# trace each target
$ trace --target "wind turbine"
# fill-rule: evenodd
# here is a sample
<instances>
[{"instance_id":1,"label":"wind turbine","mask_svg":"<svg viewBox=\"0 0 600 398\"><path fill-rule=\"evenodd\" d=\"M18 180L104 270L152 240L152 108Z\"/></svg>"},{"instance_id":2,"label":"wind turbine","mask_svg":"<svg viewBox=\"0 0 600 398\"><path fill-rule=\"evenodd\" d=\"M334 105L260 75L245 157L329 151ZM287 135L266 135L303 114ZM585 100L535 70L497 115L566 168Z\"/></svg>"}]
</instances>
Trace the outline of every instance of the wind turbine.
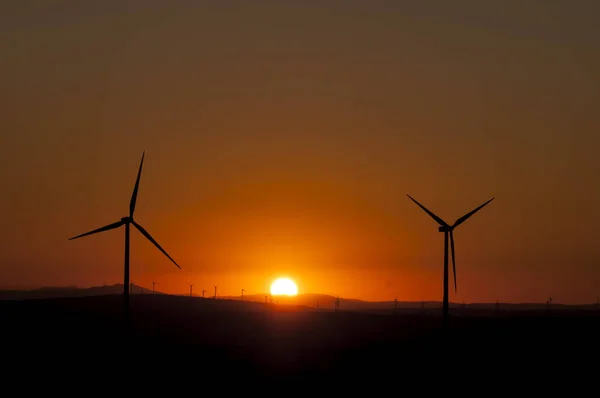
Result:
<instances>
[{"instance_id":1,"label":"wind turbine","mask_svg":"<svg viewBox=\"0 0 600 398\"><path fill-rule=\"evenodd\" d=\"M152 294L155 294L155 288L156 282L153 281L152 284Z\"/></svg>"},{"instance_id":2,"label":"wind turbine","mask_svg":"<svg viewBox=\"0 0 600 398\"><path fill-rule=\"evenodd\" d=\"M203 289L202 292L202 298L206 297L205 296L205 291L207 290Z\"/></svg>"},{"instance_id":3,"label":"wind turbine","mask_svg":"<svg viewBox=\"0 0 600 398\"><path fill-rule=\"evenodd\" d=\"M489 203L496 198L490 199L481 205L456 220L453 225L450 225L433 213L409 195L407 194L408 197L439 224L439 232L444 232L444 258L443 281L443 323L445 327L447 325L449 304L448 295L448 238L450 238L451 251L453 270L455 293L457 289L456 282L455 255L453 230Z\"/></svg>"},{"instance_id":4,"label":"wind turbine","mask_svg":"<svg viewBox=\"0 0 600 398\"><path fill-rule=\"evenodd\" d=\"M97 233L114 229L124 225L125 227L125 248L124 271L124 303L126 311L129 311L130 298L130 294L129 290L130 286L130 225L132 225L165 255L180 269L182 269L144 228L134 220L134 214L142 168L145 152L144 150L141 160L132 196L130 201L129 212L129 216L124 217L119 221L91 231L76 236L68 239L72 240Z\"/></svg>"},{"instance_id":5,"label":"wind turbine","mask_svg":"<svg viewBox=\"0 0 600 398\"><path fill-rule=\"evenodd\" d=\"M241 289L241 301L245 300L244 299L244 293L245 289Z\"/></svg>"},{"instance_id":6,"label":"wind turbine","mask_svg":"<svg viewBox=\"0 0 600 398\"><path fill-rule=\"evenodd\" d=\"M214 287L214 299L216 299L217 293L217 285L213 285Z\"/></svg>"},{"instance_id":7,"label":"wind turbine","mask_svg":"<svg viewBox=\"0 0 600 398\"><path fill-rule=\"evenodd\" d=\"M192 289L194 284L190 284L190 298L192 295Z\"/></svg>"}]
</instances>

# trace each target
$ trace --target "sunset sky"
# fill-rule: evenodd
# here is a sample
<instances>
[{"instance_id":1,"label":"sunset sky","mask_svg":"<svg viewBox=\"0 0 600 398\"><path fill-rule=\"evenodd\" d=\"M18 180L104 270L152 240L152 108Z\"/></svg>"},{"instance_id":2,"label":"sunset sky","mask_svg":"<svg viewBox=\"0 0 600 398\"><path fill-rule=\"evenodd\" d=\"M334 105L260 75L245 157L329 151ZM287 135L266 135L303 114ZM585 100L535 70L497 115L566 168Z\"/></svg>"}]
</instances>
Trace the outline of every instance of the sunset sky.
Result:
<instances>
[{"instance_id":1,"label":"sunset sky","mask_svg":"<svg viewBox=\"0 0 600 398\"><path fill-rule=\"evenodd\" d=\"M550 295L558 303L593 303L600 294L600 74L600 1L309 1L52 1L8 0L0 4L0 94L1 168L0 288L110 284L123 282L124 228L72 241L67 238L116 221L126 215L142 151L146 153L135 217L182 267L181 272L136 231L132 230L131 267L132 282L171 293L210 290L215 283L223 295L263 293L277 276L288 276L298 283L299 293L323 293L372 300L442 300L443 237L434 221L406 197L410 194L449 223L493 196L497 198L455 231L459 293L450 292L450 301L544 302Z\"/></svg>"}]
</instances>

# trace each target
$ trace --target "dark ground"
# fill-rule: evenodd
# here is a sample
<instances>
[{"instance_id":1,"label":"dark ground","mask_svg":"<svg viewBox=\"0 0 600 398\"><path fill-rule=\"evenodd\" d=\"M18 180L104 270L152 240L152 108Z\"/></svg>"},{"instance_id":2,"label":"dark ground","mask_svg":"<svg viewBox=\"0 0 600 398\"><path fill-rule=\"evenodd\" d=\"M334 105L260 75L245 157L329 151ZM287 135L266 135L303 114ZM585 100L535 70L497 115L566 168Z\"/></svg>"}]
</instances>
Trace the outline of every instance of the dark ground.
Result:
<instances>
[{"instance_id":1,"label":"dark ground","mask_svg":"<svg viewBox=\"0 0 600 398\"><path fill-rule=\"evenodd\" d=\"M140 386L147 388L163 383L175 383L172 388L197 388L198 383L208 386L217 383L223 393L232 388L236 391L244 385L285 380L294 381L296 387L335 385L351 390L360 385L426 388L437 391L443 380L436 378L443 373L454 383L443 387L458 391L468 385L473 389L475 378L492 383L497 388L526 383L533 388L551 390L559 383L574 383L580 388L597 377L600 334L600 311L483 312L451 310L450 329L443 334L439 310L428 313L386 315L351 312L320 312L246 302L156 295L133 295L129 330L122 323L122 296L113 296L17 301L0 301L2 356L4 383L19 380L23 375L34 376L31 380L70 383L83 380L99 388L120 379L124 371ZM48 384L32 383L31 389Z\"/></svg>"}]
</instances>

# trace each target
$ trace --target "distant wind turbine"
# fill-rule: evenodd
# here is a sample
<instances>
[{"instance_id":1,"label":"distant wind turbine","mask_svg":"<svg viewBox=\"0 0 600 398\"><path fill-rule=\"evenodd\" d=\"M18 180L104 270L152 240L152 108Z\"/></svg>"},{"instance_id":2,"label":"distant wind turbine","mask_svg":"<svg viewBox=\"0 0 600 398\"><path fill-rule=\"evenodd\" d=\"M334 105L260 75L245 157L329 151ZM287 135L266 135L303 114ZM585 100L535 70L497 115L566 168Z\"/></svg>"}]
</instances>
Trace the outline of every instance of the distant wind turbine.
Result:
<instances>
[{"instance_id":1,"label":"distant wind turbine","mask_svg":"<svg viewBox=\"0 0 600 398\"><path fill-rule=\"evenodd\" d=\"M244 293L245 289L241 289L241 301L245 300L244 299Z\"/></svg>"},{"instance_id":2,"label":"distant wind turbine","mask_svg":"<svg viewBox=\"0 0 600 398\"><path fill-rule=\"evenodd\" d=\"M396 313L397 307L397 296L394 300L394 313Z\"/></svg>"},{"instance_id":3,"label":"distant wind turbine","mask_svg":"<svg viewBox=\"0 0 600 398\"><path fill-rule=\"evenodd\" d=\"M443 323L446 327L448 320L449 301L448 298L448 238L450 237L451 252L453 268L454 283L455 293L457 289L456 279L455 256L453 230L493 200L495 199L493 197L478 207L459 218L455 221L453 225L450 225L429 210L409 195L407 194L408 197L432 218L439 224L438 232L444 232L444 259L443 282Z\"/></svg>"},{"instance_id":4,"label":"distant wind turbine","mask_svg":"<svg viewBox=\"0 0 600 398\"><path fill-rule=\"evenodd\" d=\"M213 285L214 287L214 299L216 299L217 295L217 285Z\"/></svg>"},{"instance_id":5,"label":"distant wind turbine","mask_svg":"<svg viewBox=\"0 0 600 398\"><path fill-rule=\"evenodd\" d=\"M203 289L202 292L202 298L206 297L205 296L205 289Z\"/></svg>"},{"instance_id":6,"label":"distant wind turbine","mask_svg":"<svg viewBox=\"0 0 600 398\"><path fill-rule=\"evenodd\" d=\"M190 298L192 295L192 289L194 285L195 284L190 284Z\"/></svg>"},{"instance_id":7,"label":"distant wind turbine","mask_svg":"<svg viewBox=\"0 0 600 398\"><path fill-rule=\"evenodd\" d=\"M155 294L155 288L156 282L153 281L152 284L152 293Z\"/></svg>"},{"instance_id":8,"label":"distant wind turbine","mask_svg":"<svg viewBox=\"0 0 600 398\"><path fill-rule=\"evenodd\" d=\"M132 196L130 201L129 212L129 216L124 217L119 221L77 236L68 239L72 240L97 233L107 231L125 225L125 248L124 271L124 302L126 311L129 311L130 297L129 289L130 281L130 227L131 223L138 230L180 269L182 269L143 227L134 220L134 213L137 197L145 152L144 150L141 160Z\"/></svg>"}]
</instances>

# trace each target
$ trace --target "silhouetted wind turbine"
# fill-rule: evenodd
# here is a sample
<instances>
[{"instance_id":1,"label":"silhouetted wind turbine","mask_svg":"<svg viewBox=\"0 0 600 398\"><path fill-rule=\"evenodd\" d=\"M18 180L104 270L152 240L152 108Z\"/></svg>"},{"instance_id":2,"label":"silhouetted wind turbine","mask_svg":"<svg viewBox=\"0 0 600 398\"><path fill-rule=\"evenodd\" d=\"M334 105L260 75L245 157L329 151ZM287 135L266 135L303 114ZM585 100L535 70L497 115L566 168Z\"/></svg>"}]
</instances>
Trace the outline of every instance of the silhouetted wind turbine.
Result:
<instances>
[{"instance_id":1,"label":"silhouetted wind turbine","mask_svg":"<svg viewBox=\"0 0 600 398\"><path fill-rule=\"evenodd\" d=\"M439 224L438 232L444 232L444 249L443 292L443 322L445 327L447 325L449 304L448 297L448 237L450 237L451 253L452 259L455 293L457 289L456 278L454 242L453 233L454 229L464 222L494 199L492 198L473 210L467 213L455 221L453 225L449 225L439 217L430 211L408 194L406 195Z\"/></svg>"},{"instance_id":2,"label":"silhouetted wind turbine","mask_svg":"<svg viewBox=\"0 0 600 398\"><path fill-rule=\"evenodd\" d=\"M394 300L394 313L396 313L397 305L397 296Z\"/></svg>"},{"instance_id":3,"label":"silhouetted wind turbine","mask_svg":"<svg viewBox=\"0 0 600 398\"><path fill-rule=\"evenodd\" d=\"M216 299L217 293L217 285L213 285L214 287L214 299Z\"/></svg>"},{"instance_id":4,"label":"silhouetted wind turbine","mask_svg":"<svg viewBox=\"0 0 600 398\"><path fill-rule=\"evenodd\" d=\"M244 298L244 293L245 289L241 289L241 299L243 302Z\"/></svg>"},{"instance_id":5,"label":"silhouetted wind turbine","mask_svg":"<svg viewBox=\"0 0 600 398\"><path fill-rule=\"evenodd\" d=\"M152 284L152 293L155 294L155 288L156 282L153 281Z\"/></svg>"},{"instance_id":6,"label":"silhouetted wind turbine","mask_svg":"<svg viewBox=\"0 0 600 398\"><path fill-rule=\"evenodd\" d=\"M124 272L124 302L126 310L129 310L130 295L129 290L130 280L130 223L138 230L179 268L182 269L145 229L134 220L134 213L137 197L145 152L144 150L141 160L132 196L130 201L129 212L129 216L124 217L119 221L91 231L68 239L72 240L97 233L106 231L117 228L123 225L125 226L125 249Z\"/></svg>"},{"instance_id":7,"label":"silhouetted wind turbine","mask_svg":"<svg viewBox=\"0 0 600 398\"><path fill-rule=\"evenodd\" d=\"M205 296L205 289L203 289L202 292L202 298L206 297Z\"/></svg>"},{"instance_id":8,"label":"silhouetted wind turbine","mask_svg":"<svg viewBox=\"0 0 600 398\"><path fill-rule=\"evenodd\" d=\"M190 298L192 295L192 289L194 284L190 284Z\"/></svg>"}]
</instances>

